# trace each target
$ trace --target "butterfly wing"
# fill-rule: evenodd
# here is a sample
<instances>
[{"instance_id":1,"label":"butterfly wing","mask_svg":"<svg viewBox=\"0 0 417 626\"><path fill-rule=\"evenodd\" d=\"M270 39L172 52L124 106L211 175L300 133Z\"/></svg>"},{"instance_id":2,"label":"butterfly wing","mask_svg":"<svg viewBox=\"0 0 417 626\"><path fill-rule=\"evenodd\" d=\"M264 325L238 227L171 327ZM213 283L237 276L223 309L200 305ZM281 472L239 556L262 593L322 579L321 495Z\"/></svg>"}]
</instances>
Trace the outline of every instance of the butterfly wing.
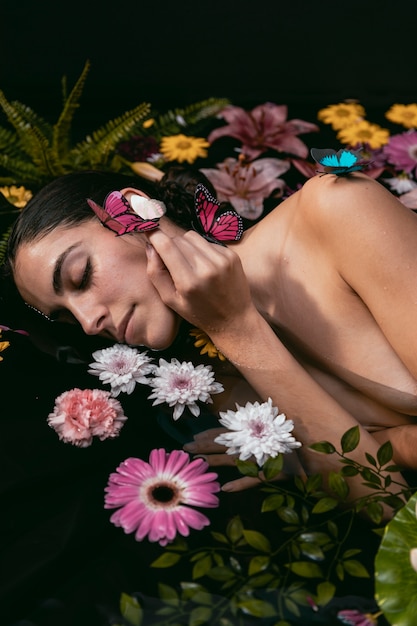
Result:
<instances>
[{"instance_id":1,"label":"butterfly wing","mask_svg":"<svg viewBox=\"0 0 417 626\"><path fill-rule=\"evenodd\" d=\"M332 173L338 175L345 175L355 171L363 170L364 164L359 163L360 154L360 150L355 151L351 150L343 149L336 151L332 149L321 149L311 148L311 155L316 162L323 167L324 173Z\"/></svg>"},{"instance_id":2,"label":"butterfly wing","mask_svg":"<svg viewBox=\"0 0 417 626\"><path fill-rule=\"evenodd\" d=\"M241 238L243 231L243 221L241 216L233 210L221 211L219 202L210 193L203 184L198 184L196 188L195 197L195 209L198 220L199 231L209 240L214 242L229 241L236 241Z\"/></svg>"},{"instance_id":3,"label":"butterfly wing","mask_svg":"<svg viewBox=\"0 0 417 626\"><path fill-rule=\"evenodd\" d=\"M243 233L243 221L240 215L233 210L229 210L224 212L216 218L212 226L210 233L217 241L236 241L240 239Z\"/></svg>"},{"instance_id":4,"label":"butterfly wing","mask_svg":"<svg viewBox=\"0 0 417 626\"><path fill-rule=\"evenodd\" d=\"M120 236L127 233L148 231L157 228L159 224L159 219L145 220L136 213L132 211L130 204L120 191L112 191L106 196L103 208L91 199L87 199L88 203L104 226L105 226Z\"/></svg>"}]
</instances>

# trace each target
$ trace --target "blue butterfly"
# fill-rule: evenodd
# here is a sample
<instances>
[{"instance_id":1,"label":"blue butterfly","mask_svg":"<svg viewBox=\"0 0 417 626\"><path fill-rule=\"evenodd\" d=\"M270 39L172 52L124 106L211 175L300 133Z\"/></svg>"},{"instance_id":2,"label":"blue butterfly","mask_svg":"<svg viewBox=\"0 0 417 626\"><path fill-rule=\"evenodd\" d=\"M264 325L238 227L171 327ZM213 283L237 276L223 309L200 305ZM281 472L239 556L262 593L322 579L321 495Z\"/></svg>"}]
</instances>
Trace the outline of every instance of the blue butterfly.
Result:
<instances>
[{"instance_id":1,"label":"blue butterfly","mask_svg":"<svg viewBox=\"0 0 417 626\"><path fill-rule=\"evenodd\" d=\"M323 167L322 173L324 174L331 173L340 176L346 175L356 171L362 170L366 164L359 162L361 149L354 151L345 149L341 149L337 152L332 149L319 149L311 148L311 155L316 162Z\"/></svg>"}]
</instances>

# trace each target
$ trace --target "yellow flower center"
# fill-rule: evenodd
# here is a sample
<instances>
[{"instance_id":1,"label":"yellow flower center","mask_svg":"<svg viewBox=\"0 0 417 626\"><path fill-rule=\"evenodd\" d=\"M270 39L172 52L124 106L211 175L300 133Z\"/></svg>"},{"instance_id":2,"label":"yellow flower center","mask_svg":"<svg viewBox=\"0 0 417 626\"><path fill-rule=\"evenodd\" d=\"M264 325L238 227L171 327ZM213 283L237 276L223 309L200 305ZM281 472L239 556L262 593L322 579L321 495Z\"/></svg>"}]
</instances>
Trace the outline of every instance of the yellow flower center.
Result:
<instances>
[{"instance_id":1,"label":"yellow flower center","mask_svg":"<svg viewBox=\"0 0 417 626\"><path fill-rule=\"evenodd\" d=\"M192 145L190 141L186 140L181 140L176 143L176 147L180 150L186 150L193 146Z\"/></svg>"}]
</instances>

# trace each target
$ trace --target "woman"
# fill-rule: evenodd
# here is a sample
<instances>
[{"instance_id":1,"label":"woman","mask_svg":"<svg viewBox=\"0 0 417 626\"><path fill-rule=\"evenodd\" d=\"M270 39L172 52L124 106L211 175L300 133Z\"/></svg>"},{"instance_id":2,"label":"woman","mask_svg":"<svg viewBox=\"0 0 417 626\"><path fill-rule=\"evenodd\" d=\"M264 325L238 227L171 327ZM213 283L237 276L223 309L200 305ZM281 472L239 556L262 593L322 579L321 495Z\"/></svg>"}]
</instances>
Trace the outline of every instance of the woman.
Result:
<instances>
[{"instance_id":1,"label":"woman","mask_svg":"<svg viewBox=\"0 0 417 626\"><path fill-rule=\"evenodd\" d=\"M295 424L294 434L304 445L296 452L306 473L338 471L341 465L335 455L323 456L307 448L312 443L326 439L339 447L341 437L350 427L360 424L360 444L351 456L364 464L366 451L374 456L381 443L391 440L395 462L404 468L417 469L417 333L414 314L417 301L417 216L398 202L385 188L360 172L345 177L316 176L233 242L215 245L187 226L193 217L192 199L196 181L183 178L178 186L169 175L155 189L141 179L123 180L117 176L85 172L56 180L39 193L23 211L10 238L9 261L16 287L25 302L46 316L79 323L85 333L156 350L168 348L176 338L182 319L204 331L241 377L231 376L214 409L221 410L257 397L263 401L269 397ZM134 194L164 200L167 210L156 229L118 237L99 222L87 199L102 205L107 192L118 189L129 201ZM196 453L206 453L212 466L226 461L222 451L213 441L214 432L203 433L185 448ZM247 487L255 479L243 478L223 486L227 491ZM368 492L358 479L351 480L352 498Z\"/></svg>"}]
</instances>

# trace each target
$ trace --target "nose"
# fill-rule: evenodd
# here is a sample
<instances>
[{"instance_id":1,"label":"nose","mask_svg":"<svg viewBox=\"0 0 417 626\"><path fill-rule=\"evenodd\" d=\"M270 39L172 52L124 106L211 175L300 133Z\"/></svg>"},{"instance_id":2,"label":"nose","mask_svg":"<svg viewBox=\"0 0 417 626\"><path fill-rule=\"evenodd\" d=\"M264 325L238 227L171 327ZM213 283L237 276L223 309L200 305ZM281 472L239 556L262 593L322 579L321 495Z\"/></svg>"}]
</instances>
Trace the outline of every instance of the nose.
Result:
<instances>
[{"instance_id":1,"label":"nose","mask_svg":"<svg viewBox=\"0 0 417 626\"><path fill-rule=\"evenodd\" d=\"M72 302L69 307L72 314L77 320L81 326L85 334L90 335L96 335L102 333L106 330L106 321L108 317L108 310L102 305L95 304L90 298L89 300Z\"/></svg>"}]
</instances>

